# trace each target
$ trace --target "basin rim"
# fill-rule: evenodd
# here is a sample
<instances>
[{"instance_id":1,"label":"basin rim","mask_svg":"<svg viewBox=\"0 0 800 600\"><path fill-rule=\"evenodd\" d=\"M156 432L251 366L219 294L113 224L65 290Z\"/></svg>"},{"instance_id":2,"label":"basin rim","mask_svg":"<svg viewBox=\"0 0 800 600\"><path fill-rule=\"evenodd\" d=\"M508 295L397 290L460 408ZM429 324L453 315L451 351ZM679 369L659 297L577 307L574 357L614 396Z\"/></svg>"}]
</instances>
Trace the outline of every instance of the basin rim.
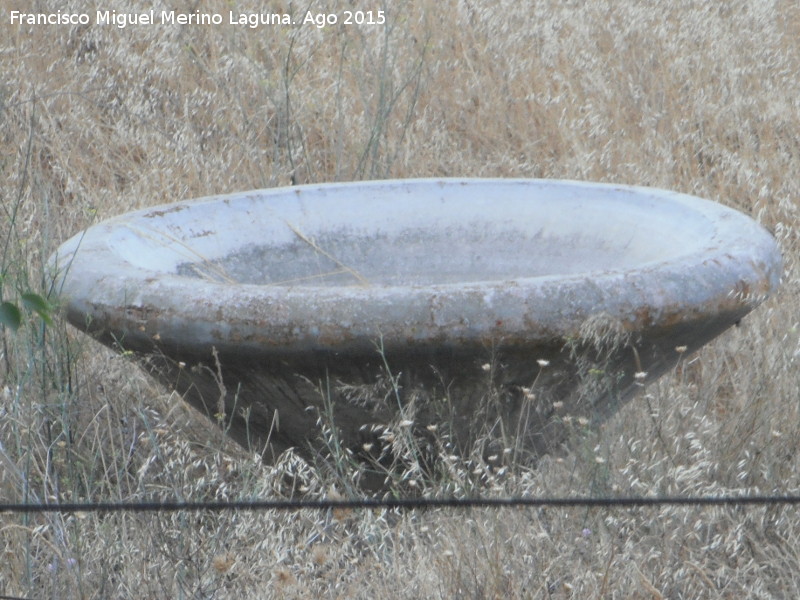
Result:
<instances>
[{"instance_id":1,"label":"basin rim","mask_svg":"<svg viewBox=\"0 0 800 600\"><path fill-rule=\"evenodd\" d=\"M307 185L207 197L134 211L95 225L64 243L49 261L56 274L56 290L66 299L67 317L74 326L120 341L128 348L146 350L158 345L168 353L206 354L212 346L223 352L274 355L312 351L347 353L373 352L379 337L389 348L423 346L484 346L500 339L508 344L531 345L574 337L587 318L602 313L632 332L661 329L723 315L736 318L750 311L778 287L783 266L774 238L752 219L728 207L696 197L655 188L562 180L498 179L412 179ZM568 186L582 192L601 190L641 196L686 208L713 224L713 233L703 245L663 261L652 261L632 269L517 278L506 280L405 286L289 287L248 284L231 285L150 271L133 265L106 243L108 232L136 219L256 195L264 197L375 186L432 187L449 188L466 185L528 185L532 190Z\"/></svg>"}]
</instances>

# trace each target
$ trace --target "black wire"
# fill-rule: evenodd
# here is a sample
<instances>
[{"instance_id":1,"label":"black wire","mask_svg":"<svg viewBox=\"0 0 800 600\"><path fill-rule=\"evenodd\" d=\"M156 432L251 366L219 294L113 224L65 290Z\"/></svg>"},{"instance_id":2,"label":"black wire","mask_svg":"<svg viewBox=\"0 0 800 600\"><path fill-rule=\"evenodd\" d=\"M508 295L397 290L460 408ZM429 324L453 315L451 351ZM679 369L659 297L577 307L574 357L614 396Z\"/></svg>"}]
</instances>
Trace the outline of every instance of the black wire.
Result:
<instances>
[{"instance_id":1,"label":"black wire","mask_svg":"<svg viewBox=\"0 0 800 600\"><path fill-rule=\"evenodd\" d=\"M698 506L800 505L800 496L786 495L782 496L765 495L761 496L716 496L618 497L578 497L442 498L354 499L338 500L325 499L315 500L252 500L201 502L185 501L77 503L31 504L0 503L0 513L72 513L76 512L95 513L130 512L185 512L239 510L272 510L293 511L305 509L316 510L343 509L382 509L416 510L434 508L562 507L564 508L591 507L623 508L630 507Z\"/></svg>"},{"instance_id":2,"label":"black wire","mask_svg":"<svg viewBox=\"0 0 800 600\"><path fill-rule=\"evenodd\" d=\"M249 500L221 502L187 502L183 501L137 502L26 504L0 503L0 513L89 512L101 513L120 512L160 512L244 510L286 510L373 509L377 508L411 510L441 507L450 508L548 507L595 507L702 506L793 505L800 504L800 495L763 496L635 497L557 497L553 498L521 497L499 498L426 498L319 500ZM0 600L30 600L25 598L0 595Z\"/></svg>"}]
</instances>

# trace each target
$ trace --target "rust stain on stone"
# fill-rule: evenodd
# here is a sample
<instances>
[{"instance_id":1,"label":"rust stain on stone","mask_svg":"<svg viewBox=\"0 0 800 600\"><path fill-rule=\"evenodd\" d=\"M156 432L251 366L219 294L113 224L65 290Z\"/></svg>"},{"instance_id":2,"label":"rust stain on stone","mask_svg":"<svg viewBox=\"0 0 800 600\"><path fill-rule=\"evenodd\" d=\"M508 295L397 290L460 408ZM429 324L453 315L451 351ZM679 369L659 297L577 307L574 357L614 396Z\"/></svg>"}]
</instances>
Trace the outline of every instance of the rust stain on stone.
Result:
<instances>
[{"instance_id":1,"label":"rust stain on stone","mask_svg":"<svg viewBox=\"0 0 800 600\"><path fill-rule=\"evenodd\" d=\"M163 209L155 210L149 212L142 215L146 218L162 217L170 213L180 212L188 207L185 205L180 204L174 206Z\"/></svg>"}]
</instances>

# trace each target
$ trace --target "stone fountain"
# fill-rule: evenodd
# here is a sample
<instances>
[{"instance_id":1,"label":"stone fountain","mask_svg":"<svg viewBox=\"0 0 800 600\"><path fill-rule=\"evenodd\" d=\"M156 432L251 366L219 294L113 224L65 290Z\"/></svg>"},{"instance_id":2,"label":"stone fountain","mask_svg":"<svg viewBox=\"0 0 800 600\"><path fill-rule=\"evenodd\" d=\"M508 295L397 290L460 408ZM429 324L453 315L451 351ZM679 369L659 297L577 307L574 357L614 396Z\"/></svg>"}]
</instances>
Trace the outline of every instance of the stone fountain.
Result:
<instances>
[{"instance_id":1,"label":"stone fountain","mask_svg":"<svg viewBox=\"0 0 800 600\"><path fill-rule=\"evenodd\" d=\"M568 438L576 417L586 424L606 419L639 389L741 319L778 287L782 262L773 238L752 219L720 204L674 192L630 186L546 180L428 179L317 185L253 191L180 202L136 211L95 225L64 243L51 260L69 322L113 348L132 352L153 375L223 427L237 441L271 459L291 446L310 457L336 445L367 464L385 462L396 436L405 431L424 436L436 431L456 449L466 449L483 435L501 434L535 453L549 452Z\"/></svg>"}]
</instances>

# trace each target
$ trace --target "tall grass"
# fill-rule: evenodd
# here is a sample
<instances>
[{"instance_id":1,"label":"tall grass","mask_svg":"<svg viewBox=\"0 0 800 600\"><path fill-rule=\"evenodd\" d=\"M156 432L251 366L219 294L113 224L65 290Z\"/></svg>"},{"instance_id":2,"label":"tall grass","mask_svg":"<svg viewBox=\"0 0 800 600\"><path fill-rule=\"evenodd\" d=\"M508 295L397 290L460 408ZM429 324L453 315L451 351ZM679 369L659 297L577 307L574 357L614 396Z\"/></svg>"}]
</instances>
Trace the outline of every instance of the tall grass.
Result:
<instances>
[{"instance_id":1,"label":"tall grass","mask_svg":"<svg viewBox=\"0 0 800 600\"><path fill-rule=\"evenodd\" d=\"M28 4L14 0L0 8L0 225L2 301L19 308L20 328L0 328L0 501L34 501L322 497L346 493L356 468L335 453L313 465L288 452L272 467L232 445L170 393L154 385L125 356L116 356L66 326L46 302L53 298L46 259L61 241L102 218L155 203L258 187L377 177L500 176L575 178L666 187L714 199L752 215L775 233L787 263L784 284L777 296L656 384L598 431L583 431L565 451L530 464L508 460L503 448L446 461L434 474L410 451L396 485L435 494L462 493L477 486L486 494L691 494L798 493L798 410L800 198L800 8L793 2L586 2L486 0L408 0L361 8L387 10L386 27L287 28L10 26L9 10L29 11ZM32 598L221 597L785 598L798 596L800 521L792 508L667 508L394 513L386 511L142 515L138 514L0 515L0 593ZM239 11L305 12L305 6L277 1L236 3ZM101 8L129 12L150 8L145 2L109 0ZM307 2L311 11L332 12L338 2ZM204 7L227 15L228 3L208 1ZM35 10L55 12L63 6L43 0ZM100 5L84 0L74 9L92 13Z\"/></svg>"}]
</instances>

